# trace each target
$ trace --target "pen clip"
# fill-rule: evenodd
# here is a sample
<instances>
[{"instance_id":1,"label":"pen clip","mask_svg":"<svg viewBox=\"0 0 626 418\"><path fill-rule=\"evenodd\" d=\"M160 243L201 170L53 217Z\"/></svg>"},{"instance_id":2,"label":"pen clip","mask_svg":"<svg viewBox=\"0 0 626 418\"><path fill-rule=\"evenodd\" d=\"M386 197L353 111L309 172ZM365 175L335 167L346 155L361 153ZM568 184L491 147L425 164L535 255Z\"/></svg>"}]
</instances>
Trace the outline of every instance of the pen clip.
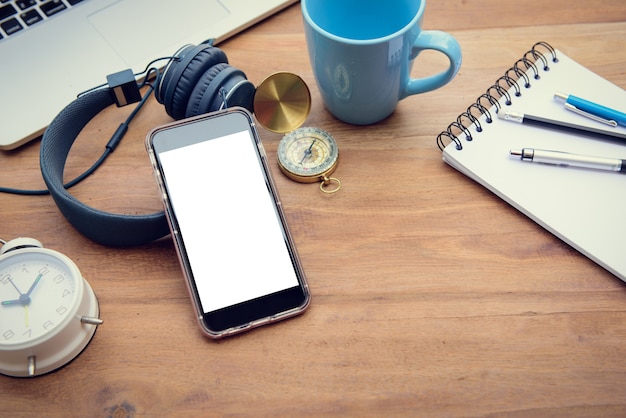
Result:
<instances>
[{"instance_id":1,"label":"pen clip","mask_svg":"<svg viewBox=\"0 0 626 418\"><path fill-rule=\"evenodd\" d=\"M593 114L582 110L569 103L565 103L564 105L566 109L585 117L604 124L608 125L612 127L617 127L617 122L614 120L605 119Z\"/></svg>"}]
</instances>

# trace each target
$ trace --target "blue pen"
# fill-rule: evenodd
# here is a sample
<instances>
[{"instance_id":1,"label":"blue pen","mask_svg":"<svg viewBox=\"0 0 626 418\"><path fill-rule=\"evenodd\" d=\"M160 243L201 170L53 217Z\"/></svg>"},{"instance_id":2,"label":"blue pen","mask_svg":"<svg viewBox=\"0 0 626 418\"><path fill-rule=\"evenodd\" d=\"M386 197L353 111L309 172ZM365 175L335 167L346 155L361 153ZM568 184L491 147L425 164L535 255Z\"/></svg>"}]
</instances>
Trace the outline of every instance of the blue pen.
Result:
<instances>
[{"instance_id":1,"label":"blue pen","mask_svg":"<svg viewBox=\"0 0 626 418\"><path fill-rule=\"evenodd\" d=\"M600 122L616 127L618 124L626 127L626 113L621 112L575 96L557 92L554 96L555 98L564 100L566 109Z\"/></svg>"}]
</instances>

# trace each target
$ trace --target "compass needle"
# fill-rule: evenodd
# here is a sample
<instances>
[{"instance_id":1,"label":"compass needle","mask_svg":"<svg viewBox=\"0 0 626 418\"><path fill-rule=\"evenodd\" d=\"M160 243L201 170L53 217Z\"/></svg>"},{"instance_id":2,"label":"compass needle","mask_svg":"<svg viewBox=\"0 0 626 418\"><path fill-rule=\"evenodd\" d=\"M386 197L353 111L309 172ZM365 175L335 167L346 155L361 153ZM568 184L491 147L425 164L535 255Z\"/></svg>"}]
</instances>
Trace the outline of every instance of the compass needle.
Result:
<instances>
[{"instance_id":1,"label":"compass needle","mask_svg":"<svg viewBox=\"0 0 626 418\"><path fill-rule=\"evenodd\" d=\"M306 158L310 157L312 154L312 149L317 139L313 139L310 146L304 151L304 154L302 159L300 162L300 164L302 164Z\"/></svg>"}]
</instances>

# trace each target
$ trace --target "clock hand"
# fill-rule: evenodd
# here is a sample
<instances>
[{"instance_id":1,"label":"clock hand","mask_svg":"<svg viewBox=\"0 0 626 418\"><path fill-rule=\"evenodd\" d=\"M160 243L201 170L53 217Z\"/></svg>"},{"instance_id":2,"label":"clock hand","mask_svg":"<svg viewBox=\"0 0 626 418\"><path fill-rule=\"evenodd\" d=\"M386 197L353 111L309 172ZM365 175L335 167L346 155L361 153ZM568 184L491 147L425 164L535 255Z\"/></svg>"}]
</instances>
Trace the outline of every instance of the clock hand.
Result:
<instances>
[{"instance_id":1,"label":"clock hand","mask_svg":"<svg viewBox=\"0 0 626 418\"><path fill-rule=\"evenodd\" d=\"M18 299L2 301L1 304L2 306L21 305L26 305L30 303L30 299L29 294L25 294L21 292L10 277L9 276L9 281L17 291L21 297Z\"/></svg>"},{"instance_id":2,"label":"clock hand","mask_svg":"<svg viewBox=\"0 0 626 418\"><path fill-rule=\"evenodd\" d=\"M29 305L31 301L30 297L26 294L21 294L19 299L9 300L3 301L0 303L2 306L6 306L19 305L24 306Z\"/></svg>"},{"instance_id":3,"label":"clock hand","mask_svg":"<svg viewBox=\"0 0 626 418\"><path fill-rule=\"evenodd\" d=\"M26 296L30 296L30 295L34 289L41 279L42 278L42 274L39 274L29 289L26 294Z\"/></svg>"},{"instance_id":4,"label":"clock hand","mask_svg":"<svg viewBox=\"0 0 626 418\"><path fill-rule=\"evenodd\" d=\"M3 301L1 303L2 306L20 305L25 306L31 303L30 295L33 291L42 278L42 274L39 274L29 289L27 293L23 294L20 291L10 278L9 280L20 294L20 298L19 299Z\"/></svg>"},{"instance_id":5,"label":"clock hand","mask_svg":"<svg viewBox=\"0 0 626 418\"><path fill-rule=\"evenodd\" d=\"M20 295L20 296L23 295L23 294L15 284L11 278L10 275L8 279L9 281L17 291Z\"/></svg>"},{"instance_id":6,"label":"clock hand","mask_svg":"<svg viewBox=\"0 0 626 418\"><path fill-rule=\"evenodd\" d=\"M22 294L19 299L12 300L8 300L0 302L1 306L15 306L13 305L23 306L25 310L25 324L27 328L29 325L29 305L31 301L29 295Z\"/></svg>"},{"instance_id":7,"label":"clock hand","mask_svg":"<svg viewBox=\"0 0 626 418\"><path fill-rule=\"evenodd\" d=\"M304 161L304 160L312 154L312 150L311 152L313 146L317 140L317 138L315 138L312 142L308 149L305 150L304 155L300 163L301 165Z\"/></svg>"},{"instance_id":8,"label":"clock hand","mask_svg":"<svg viewBox=\"0 0 626 418\"><path fill-rule=\"evenodd\" d=\"M2 301L1 304L3 306L20 305L21 305L21 301L20 299L16 299L14 300L10 300Z\"/></svg>"}]
</instances>

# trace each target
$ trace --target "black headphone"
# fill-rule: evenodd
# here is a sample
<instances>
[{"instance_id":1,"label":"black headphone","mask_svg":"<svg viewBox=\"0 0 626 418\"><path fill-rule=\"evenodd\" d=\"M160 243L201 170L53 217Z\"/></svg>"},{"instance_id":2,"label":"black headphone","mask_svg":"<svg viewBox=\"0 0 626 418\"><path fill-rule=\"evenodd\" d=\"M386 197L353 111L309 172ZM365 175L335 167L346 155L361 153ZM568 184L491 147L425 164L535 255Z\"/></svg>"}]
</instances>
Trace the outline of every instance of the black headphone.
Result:
<instances>
[{"instance_id":1,"label":"black headphone","mask_svg":"<svg viewBox=\"0 0 626 418\"><path fill-rule=\"evenodd\" d=\"M83 128L101 111L115 103L119 106L140 100L139 88L133 76L130 82L112 85L110 78L108 88L96 89L79 97L60 112L45 131L42 139L40 153L40 164L43 178L57 206L70 223L85 236L100 244L120 247L144 244L169 234L169 229L164 211L143 215L124 215L105 212L85 205L69 193L63 183L63 172L70 148ZM181 48L170 60L154 83L155 98L163 105L170 116L177 120L222 109L226 106L240 106L252 111L255 88L242 71L230 66L225 53L210 44L190 45ZM107 146L111 151L127 130L127 126L120 126Z\"/></svg>"},{"instance_id":2,"label":"black headphone","mask_svg":"<svg viewBox=\"0 0 626 418\"><path fill-rule=\"evenodd\" d=\"M222 109L227 102L229 106L240 106L252 111L255 88L242 71L228 65L228 59L223 51L210 45L202 45L196 46L189 45L182 48L175 54L176 59L170 61L157 82L155 90L155 96L158 102L164 105L167 112L170 116L177 120L194 116Z\"/></svg>"}]
</instances>

